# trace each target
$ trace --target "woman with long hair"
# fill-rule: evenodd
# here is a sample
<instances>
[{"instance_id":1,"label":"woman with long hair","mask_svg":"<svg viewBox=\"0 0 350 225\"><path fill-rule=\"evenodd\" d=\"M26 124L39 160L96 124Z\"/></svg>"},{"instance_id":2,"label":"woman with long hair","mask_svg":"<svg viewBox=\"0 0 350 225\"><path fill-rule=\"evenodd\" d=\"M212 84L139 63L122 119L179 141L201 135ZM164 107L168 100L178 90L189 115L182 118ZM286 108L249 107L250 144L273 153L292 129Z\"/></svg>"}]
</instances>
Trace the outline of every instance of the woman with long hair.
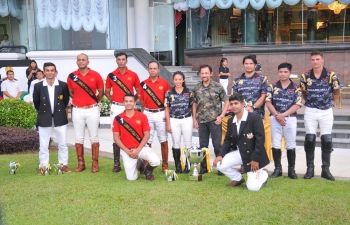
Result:
<instances>
[{"instance_id":1,"label":"woman with long hair","mask_svg":"<svg viewBox=\"0 0 350 225\"><path fill-rule=\"evenodd\" d=\"M184 143L186 148L188 149L192 147L192 141L193 121L192 117L194 98L194 93L186 87L185 82L185 77L183 73L178 71L173 74L173 79L174 87L170 90L166 92L165 96L165 100L166 124L167 132L171 133L173 143L172 148L174 160L175 161L176 173L188 173L189 171L186 162L184 171L182 171L181 162L180 157L181 159L181 134L183 135Z\"/></svg>"},{"instance_id":2,"label":"woman with long hair","mask_svg":"<svg viewBox=\"0 0 350 225\"><path fill-rule=\"evenodd\" d=\"M30 63L29 67L26 70L26 76L28 80L28 93L30 90L31 82L36 79L36 72L41 69L39 69L35 60L31 60Z\"/></svg>"},{"instance_id":3,"label":"woman with long hair","mask_svg":"<svg viewBox=\"0 0 350 225\"><path fill-rule=\"evenodd\" d=\"M222 58L220 62L219 73L220 78L220 82L223 86L223 87L226 92L227 95L228 91L227 93L228 84L228 79L230 75L229 68L227 66L228 61L227 58Z\"/></svg>"}]
</instances>

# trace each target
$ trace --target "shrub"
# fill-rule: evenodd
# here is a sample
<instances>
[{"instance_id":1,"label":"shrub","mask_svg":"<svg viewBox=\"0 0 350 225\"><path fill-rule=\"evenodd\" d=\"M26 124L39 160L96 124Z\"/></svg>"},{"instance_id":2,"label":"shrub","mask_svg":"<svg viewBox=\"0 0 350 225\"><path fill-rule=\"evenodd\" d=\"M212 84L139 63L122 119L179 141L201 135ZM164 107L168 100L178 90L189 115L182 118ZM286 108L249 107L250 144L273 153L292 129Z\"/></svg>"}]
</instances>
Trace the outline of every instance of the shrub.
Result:
<instances>
[{"instance_id":1,"label":"shrub","mask_svg":"<svg viewBox=\"0 0 350 225\"><path fill-rule=\"evenodd\" d=\"M17 99L6 99L1 101L0 102L0 126L11 127L17 127L31 129L33 128L36 122L37 118L37 113L34 107L32 106L28 103L24 101Z\"/></svg>"},{"instance_id":2,"label":"shrub","mask_svg":"<svg viewBox=\"0 0 350 225\"><path fill-rule=\"evenodd\" d=\"M110 109L111 111L110 107L111 103L106 96L103 96L103 98L101 100L98 104L98 105L100 109L100 116L109 116L110 114Z\"/></svg>"},{"instance_id":3,"label":"shrub","mask_svg":"<svg viewBox=\"0 0 350 225\"><path fill-rule=\"evenodd\" d=\"M17 127L6 127L0 126L0 154L8 154L22 152L38 150L39 148L39 135L37 131L36 130L19 128Z\"/></svg>"}]
</instances>

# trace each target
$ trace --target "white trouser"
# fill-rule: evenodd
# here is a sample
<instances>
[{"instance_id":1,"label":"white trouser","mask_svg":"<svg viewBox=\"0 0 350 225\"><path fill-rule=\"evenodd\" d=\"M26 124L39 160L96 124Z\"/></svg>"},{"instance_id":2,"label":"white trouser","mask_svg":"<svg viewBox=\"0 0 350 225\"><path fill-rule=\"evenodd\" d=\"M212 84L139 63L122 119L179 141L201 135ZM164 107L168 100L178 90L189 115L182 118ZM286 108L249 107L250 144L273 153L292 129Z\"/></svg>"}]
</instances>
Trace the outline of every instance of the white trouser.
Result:
<instances>
[{"instance_id":1,"label":"white trouser","mask_svg":"<svg viewBox=\"0 0 350 225\"><path fill-rule=\"evenodd\" d=\"M239 181L242 179L242 175L237 170L232 167L234 166L241 165L243 164L240 153L238 150L227 153L224 157L221 164L219 162L217 165L217 169L230 178L230 180L235 181ZM247 179L246 186L247 184L247 189L253 191L258 191L261 187L268 177L268 174L265 170L261 169L257 170L259 171L253 172L248 172L247 175Z\"/></svg>"},{"instance_id":2,"label":"white trouser","mask_svg":"<svg viewBox=\"0 0 350 225\"><path fill-rule=\"evenodd\" d=\"M116 116L122 113L125 109L125 107L124 106L114 105L116 104L111 104L111 111L110 115L111 123L111 128L113 125L113 123Z\"/></svg>"},{"instance_id":3,"label":"white trouser","mask_svg":"<svg viewBox=\"0 0 350 225\"><path fill-rule=\"evenodd\" d=\"M136 180L138 177L138 171L136 167L137 163L137 159L147 160L149 164L153 167L159 166L160 164L160 160L155 152L150 148L146 145L138 154L138 159L132 158L123 150L121 152L122 157L127 180Z\"/></svg>"},{"instance_id":4,"label":"white trouser","mask_svg":"<svg viewBox=\"0 0 350 225\"><path fill-rule=\"evenodd\" d=\"M99 142L98 133L100 114L100 112L99 107L94 107L92 108L87 109L79 108L73 108L72 113L72 119L75 132L76 139L75 143L77 143L84 144L85 130L85 123L87 126L91 143L95 143Z\"/></svg>"},{"instance_id":5,"label":"white trouser","mask_svg":"<svg viewBox=\"0 0 350 225\"><path fill-rule=\"evenodd\" d=\"M228 83L228 79L219 79L220 81L220 85L221 83L226 93L227 96L228 92L227 94Z\"/></svg>"},{"instance_id":6,"label":"white trouser","mask_svg":"<svg viewBox=\"0 0 350 225\"><path fill-rule=\"evenodd\" d=\"M39 158L40 164L42 164L46 167L49 163L49 149L48 149L51 136L52 127L42 127L38 126L39 134L40 147L39 152ZM57 138L58 144L58 162L56 163L61 163L64 165L68 165L68 157L67 136L67 125L63 125L63 126L54 127L54 130Z\"/></svg>"},{"instance_id":7,"label":"white trouser","mask_svg":"<svg viewBox=\"0 0 350 225\"><path fill-rule=\"evenodd\" d=\"M173 148L178 149L182 148L181 147L181 134L183 135L184 143L186 148L188 149L192 147L192 139L193 125L193 121L192 116L190 117L184 118L182 119L170 118L170 121L172 132L171 134L173 143Z\"/></svg>"},{"instance_id":8,"label":"white trouser","mask_svg":"<svg viewBox=\"0 0 350 225\"><path fill-rule=\"evenodd\" d=\"M320 134L321 136L325 134L331 134L332 130L333 122L334 118L333 116L333 112L332 108L326 110L322 110L314 108L306 107L305 110L304 114L304 118L306 134L316 134L317 130L317 126L319 125L320 129Z\"/></svg>"},{"instance_id":9,"label":"white trouser","mask_svg":"<svg viewBox=\"0 0 350 225\"><path fill-rule=\"evenodd\" d=\"M284 137L286 144L286 149L294 149L296 145L296 135L297 121L296 117L285 117L286 121L286 125L284 126L283 126L278 122L274 116L270 116L270 125L272 141L272 147L276 149L281 149L282 145L282 137Z\"/></svg>"},{"instance_id":10,"label":"white trouser","mask_svg":"<svg viewBox=\"0 0 350 225\"><path fill-rule=\"evenodd\" d=\"M152 144L153 139L155 131L157 132L158 139L160 143L167 141L166 125L165 118L165 111L157 112L150 112L146 110L145 109L144 113L147 117L149 122L150 129L151 127L150 133L150 137L148 141L149 144Z\"/></svg>"}]
</instances>

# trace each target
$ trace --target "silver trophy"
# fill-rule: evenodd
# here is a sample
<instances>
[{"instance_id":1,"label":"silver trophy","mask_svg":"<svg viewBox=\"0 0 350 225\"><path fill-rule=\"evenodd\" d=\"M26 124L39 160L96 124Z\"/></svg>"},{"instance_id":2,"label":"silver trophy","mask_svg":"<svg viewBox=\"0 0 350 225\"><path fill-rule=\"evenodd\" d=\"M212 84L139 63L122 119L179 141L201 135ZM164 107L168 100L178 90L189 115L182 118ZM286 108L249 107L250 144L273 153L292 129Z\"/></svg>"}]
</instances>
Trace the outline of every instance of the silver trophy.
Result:
<instances>
[{"instance_id":1,"label":"silver trophy","mask_svg":"<svg viewBox=\"0 0 350 225\"><path fill-rule=\"evenodd\" d=\"M11 161L9 165L10 169L9 174L13 175L16 174L16 170L17 170L20 164L15 162L13 162Z\"/></svg>"},{"instance_id":2,"label":"silver trophy","mask_svg":"<svg viewBox=\"0 0 350 225\"><path fill-rule=\"evenodd\" d=\"M189 162L193 164L194 169L192 174L189 178L190 181L202 181L202 175L200 174L199 173L197 168L198 164L202 162L202 161L205 157L206 156L205 151L204 151L198 147L194 147L194 146L189 149L187 149L186 157L188 158Z\"/></svg>"},{"instance_id":3,"label":"silver trophy","mask_svg":"<svg viewBox=\"0 0 350 225\"><path fill-rule=\"evenodd\" d=\"M49 172L51 168L50 164L49 164L46 166L41 164L40 163L39 168L42 174L46 175L44 176L48 176L51 174Z\"/></svg>"},{"instance_id":4,"label":"silver trophy","mask_svg":"<svg viewBox=\"0 0 350 225\"><path fill-rule=\"evenodd\" d=\"M62 169L63 165L62 163L58 163L53 165L55 169L55 172L56 170L58 175L62 175L63 173L61 169Z\"/></svg>"}]
</instances>

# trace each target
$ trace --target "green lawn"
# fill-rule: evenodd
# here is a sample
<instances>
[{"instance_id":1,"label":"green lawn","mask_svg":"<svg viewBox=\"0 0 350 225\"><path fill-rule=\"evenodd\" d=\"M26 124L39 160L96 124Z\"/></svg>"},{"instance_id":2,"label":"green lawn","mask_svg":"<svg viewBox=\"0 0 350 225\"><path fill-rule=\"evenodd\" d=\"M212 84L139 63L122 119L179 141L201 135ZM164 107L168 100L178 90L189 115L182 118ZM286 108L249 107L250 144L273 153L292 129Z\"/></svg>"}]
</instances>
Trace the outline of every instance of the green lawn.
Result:
<instances>
[{"instance_id":1,"label":"green lawn","mask_svg":"<svg viewBox=\"0 0 350 225\"><path fill-rule=\"evenodd\" d=\"M338 181L332 182L324 179L294 180L284 177L269 180L267 186L256 192L248 191L244 185L237 188L229 188L225 186L230 181L225 177L219 177L215 174L205 174L202 182L188 182L188 175L181 174L178 181L168 182L165 176L161 172L161 168L155 169L155 181L149 182L142 176L136 181L127 181L124 171L117 174L111 172L113 160L105 158L100 158L100 172L93 174L91 170L91 155L86 155L88 169L81 173L64 174L60 176L53 174L46 177L37 175L38 159L38 154L24 154L20 155L0 155L0 202L1 206L0 223L9 225L16 224L123 224L269 224L350 224L350 181ZM15 175L8 175L8 165L11 160L22 164ZM76 159L75 152L70 150L70 166L72 170L76 168ZM52 152L51 157L51 163L57 162L57 152Z\"/></svg>"}]
</instances>

